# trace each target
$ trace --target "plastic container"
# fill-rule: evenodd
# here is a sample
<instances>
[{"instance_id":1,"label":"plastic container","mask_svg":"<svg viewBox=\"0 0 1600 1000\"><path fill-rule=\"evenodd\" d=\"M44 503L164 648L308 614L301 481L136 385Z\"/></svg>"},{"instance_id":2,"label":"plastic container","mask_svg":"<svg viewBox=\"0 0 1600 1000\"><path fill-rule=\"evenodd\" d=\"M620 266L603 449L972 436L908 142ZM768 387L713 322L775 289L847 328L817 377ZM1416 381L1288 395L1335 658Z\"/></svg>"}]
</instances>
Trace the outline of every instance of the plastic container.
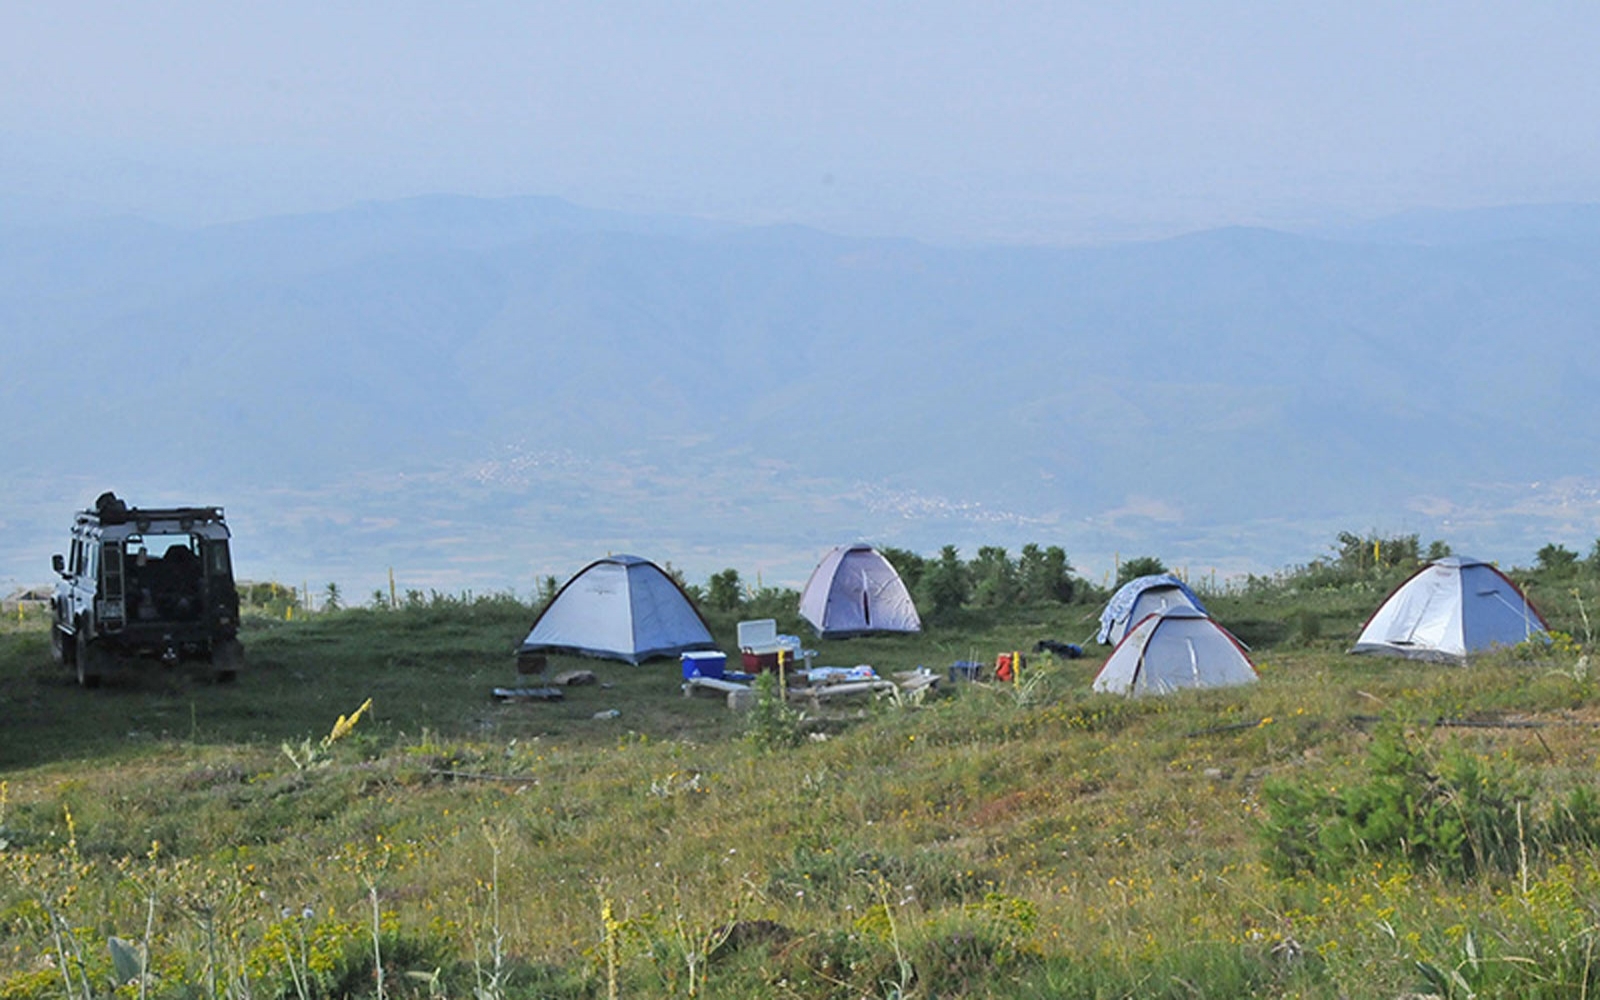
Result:
<instances>
[{"instance_id":1,"label":"plastic container","mask_svg":"<svg viewBox=\"0 0 1600 1000\"><path fill-rule=\"evenodd\" d=\"M776 619L761 619L738 622L736 627L738 644L741 648L759 648L775 646L778 639Z\"/></svg>"},{"instance_id":2,"label":"plastic container","mask_svg":"<svg viewBox=\"0 0 1600 1000\"><path fill-rule=\"evenodd\" d=\"M682 672L685 679L694 677L723 678L726 668L726 654L720 651L689 651L681 654Z\"/></svg>"},{"instance_id":3,"label":"plastic container","mask_svg":"<svg viewBox=\"0 0 1600 1000\"><path fill-rule=\"evenodd\" d=\"M752 650L747 649L741 651L741 662L745 671L754 673L777 671L779 653L777 651L758 653ZM792 659L786 657L786 662L792 662Z\"/></svg>"},{"instance_id":4,"label":"plastic container","mask_svg":"<svg viewBox=\"0 0 1600 1000\"><path fill-rule=\"evenodd\" d=\"M952 683L959 681L975 681L979 679L983 666L980 662L969 661L957 661L950 666L948 672L949 678Z\"/></svg>"}]
</instances>

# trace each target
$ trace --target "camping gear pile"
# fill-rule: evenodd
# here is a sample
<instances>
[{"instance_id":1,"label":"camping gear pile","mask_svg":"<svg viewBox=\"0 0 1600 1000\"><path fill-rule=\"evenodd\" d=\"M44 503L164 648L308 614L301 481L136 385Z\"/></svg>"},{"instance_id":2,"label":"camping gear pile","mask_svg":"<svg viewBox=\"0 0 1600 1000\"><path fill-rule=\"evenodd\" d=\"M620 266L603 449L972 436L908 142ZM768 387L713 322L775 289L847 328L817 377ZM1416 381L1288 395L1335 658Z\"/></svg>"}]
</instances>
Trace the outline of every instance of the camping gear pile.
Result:
<instances>
[{"instance_id":1,"label":"camping gear pile","mask_svg":"<svg viewBox=\"0 0 1600 1000\"><path fill-rule=\"evenodd\" d=\"M897 690L908 692L935 686L940 678L924 668L897 676L892 680L881 677L871 665L861 664L851 667L811 666L815 651L799 649L796 637L776 635L774 619L738 622L742 661L750 673L725 671L726 658L722 653L686 652L681 655L684 696L703 691L725 694L731 710L745 710L752 704L754 695L750 683L760 671L774 672L779 677L787 700L818 703L856 694L881 694Z\"/></svg>"}]
</instances>

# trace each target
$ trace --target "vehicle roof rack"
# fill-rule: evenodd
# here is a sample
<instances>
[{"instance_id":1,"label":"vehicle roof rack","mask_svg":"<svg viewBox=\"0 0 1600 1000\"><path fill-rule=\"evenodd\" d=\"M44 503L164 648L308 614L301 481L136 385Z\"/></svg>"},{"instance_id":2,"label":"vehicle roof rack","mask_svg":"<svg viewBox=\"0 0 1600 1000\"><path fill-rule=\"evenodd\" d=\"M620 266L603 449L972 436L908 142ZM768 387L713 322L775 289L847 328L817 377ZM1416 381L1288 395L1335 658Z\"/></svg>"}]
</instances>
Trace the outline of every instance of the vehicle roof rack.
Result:
<instances>
[{"instance_id":1,"label":"vehicle roof rack","mask_svg":"<svg viewBox=\"0 0 1600 1000\"><path fill-rule=\"evenodd\" d=\"M205 507L144 508L129 508L110 517L101 516L101 521L105 524L118 524L174 520L183 521L219 521L224 520L223 508L215 506Z\"/></svg>"},{"instance_id":2,"label":"vehicle roof rack","mask_svg":"<svg viewBox=\"0 0 1600 1000\"><path fill-rule=\"evenodd\" d=\"M94 509L83 512L85 519L94 519L105 525L135 524L162 521L198 522L205 521L220 522L225 520L223 508L219 506L152 508L129 507L112 493L107 492L97 499Z\"/></svg>"}]
</instances>

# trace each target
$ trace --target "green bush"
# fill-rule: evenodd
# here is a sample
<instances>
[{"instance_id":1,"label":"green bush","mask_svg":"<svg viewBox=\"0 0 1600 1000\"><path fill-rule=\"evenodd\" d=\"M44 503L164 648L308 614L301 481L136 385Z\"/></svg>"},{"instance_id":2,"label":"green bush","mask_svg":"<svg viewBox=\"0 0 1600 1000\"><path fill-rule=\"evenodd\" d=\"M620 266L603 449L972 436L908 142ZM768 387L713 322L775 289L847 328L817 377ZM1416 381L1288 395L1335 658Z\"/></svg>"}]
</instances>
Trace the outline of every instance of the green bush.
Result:
<instances>
[{"instance_id":1,"label":"green bush","mask_svg":"<svg viewBox=\"0 0 1600 1000\"><path fill-rule=\"evenodd\" d=\"M1566 800L1540 816L1528 785L1508 765L1480 757L1452 744L1432 760L1410 744L1398 729L1380 730L1367 757L1364 779L1341 788L1325 789L1309 781L1272 780L1263 787L1269 814L1261 829L1267 863L1277 874L1289 876L1304 872L1330 875L1345 871L1373 857L1399 859L1419 868L1433 868L1451 877L1465 877L1484 870L1513 871L1524 859L1565 844L1594 842L1600 829L1600 799L1586 788L1575 789Z\"/></svg>"},{"instance_id":2,"label":"green bush","mask_svg":"<svg viewBox=\"0 0 1600 1000\"><path fill-rule=\"evenodd\" d=\"M1301 645L1311 645L1322 638L1322 616L1315 611L1303 608L1293 613L1290 619L1289 633L1293 641Z\"/></svg>"},{"instance_id":3,"label":"green bush","mask_svg":"<svg viewBox=\"0 0 1600 1000\"><path fill-rule=\"evenodd\" d=\"M769 751L794 747L802 741L803 735L800 727L801 715L787 704L783 692L779 690L777 675L767 672L757 677L753 686L756 695L755 702L747 715L744 734L747 741L759 749Z\"/></svg>"},{"instance_id":4,"label":"green bush","mask_svg":"<svg viewBox=\"0 0 1600 1000\"><path fill-rule=\"evenodd\" d=\"M896 957L892 946L874 936L842 930L830 930L807 935L775 956L767 975L778 996L801 996L823 1000L855 1000L864 996L883 995L882 986L897 977Z\"/></svg>"},{"instance_id":5,"label":"green bush","mask_svg":"<svg viewBox=\"0 0 1600 1000\"><path fill-rule=\"evenodd\" d=\"M1263 788L1270 812L1265 828L1268 863L1284 875L1307 870L1326 875L1346 870L1370 856L1402 858L1420 867L1433 866L1456 876L1505 861L1505 831L1510 828L1514 855L1518 804L1527 799L1504 772L1497 772L1454 750L1442 756L1436 771L1395 729L1380 731L1369 752L1364 780L1330 791L1291 781L1271 781Z\"/></svg>"},{"instance_id":6,"label":"green bush","mask_svg":"<svg viewBox=\"0 0 1600 1000\"><path fill-rule=\"evenodd\" d=\"M1158 558L1150 556L1139 556L1122 562L1118 565L1116 583L1118 587L1140 577L1161 574L1167 572L1167 566Z\"/></svg>"}]
</instances>

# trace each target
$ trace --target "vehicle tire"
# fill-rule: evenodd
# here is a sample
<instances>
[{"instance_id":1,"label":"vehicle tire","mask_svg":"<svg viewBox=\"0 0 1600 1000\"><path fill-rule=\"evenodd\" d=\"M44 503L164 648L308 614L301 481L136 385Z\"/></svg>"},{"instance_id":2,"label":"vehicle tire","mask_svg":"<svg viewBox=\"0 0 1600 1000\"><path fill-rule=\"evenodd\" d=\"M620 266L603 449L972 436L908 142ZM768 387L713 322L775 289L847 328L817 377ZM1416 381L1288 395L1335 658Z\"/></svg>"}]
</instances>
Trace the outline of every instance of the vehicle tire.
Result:
<instances>
[{"instance_id":1,"label":"vehicle tire","mask_svg":"<svg viewBox=\"0 0 1600 1000\"><path fill-rule=\"evenodd\" d=\"M211 657L213 679L217 683L231 683L236 680L238 671L243 664L244 652L241 644L235 638L217 643L213 647Z\"/></svg>"},{"instance_id":2,"label":"vehicle tire","mask_svg":"<svg viewBox=\"0 0 1600 1000\"><path fill-rule=\"evenodd\" d=\"M110 655L98 642L88 641L80 641L76 645L74 660L79 685L87 690L99 687L110 664Z\"/></svg>"},{"instance_id":3,"label":"vehicle tire","mask_svg":"<svg viewBox=\"0 0 1600 1000\"><path fill-rule=\"evenodd\" d=\"M51 653L54 663L60 666L69 666L73 664L74 637L64 633L59 624L53 623L51 627Z\"/></svg>"}]
</instances>

